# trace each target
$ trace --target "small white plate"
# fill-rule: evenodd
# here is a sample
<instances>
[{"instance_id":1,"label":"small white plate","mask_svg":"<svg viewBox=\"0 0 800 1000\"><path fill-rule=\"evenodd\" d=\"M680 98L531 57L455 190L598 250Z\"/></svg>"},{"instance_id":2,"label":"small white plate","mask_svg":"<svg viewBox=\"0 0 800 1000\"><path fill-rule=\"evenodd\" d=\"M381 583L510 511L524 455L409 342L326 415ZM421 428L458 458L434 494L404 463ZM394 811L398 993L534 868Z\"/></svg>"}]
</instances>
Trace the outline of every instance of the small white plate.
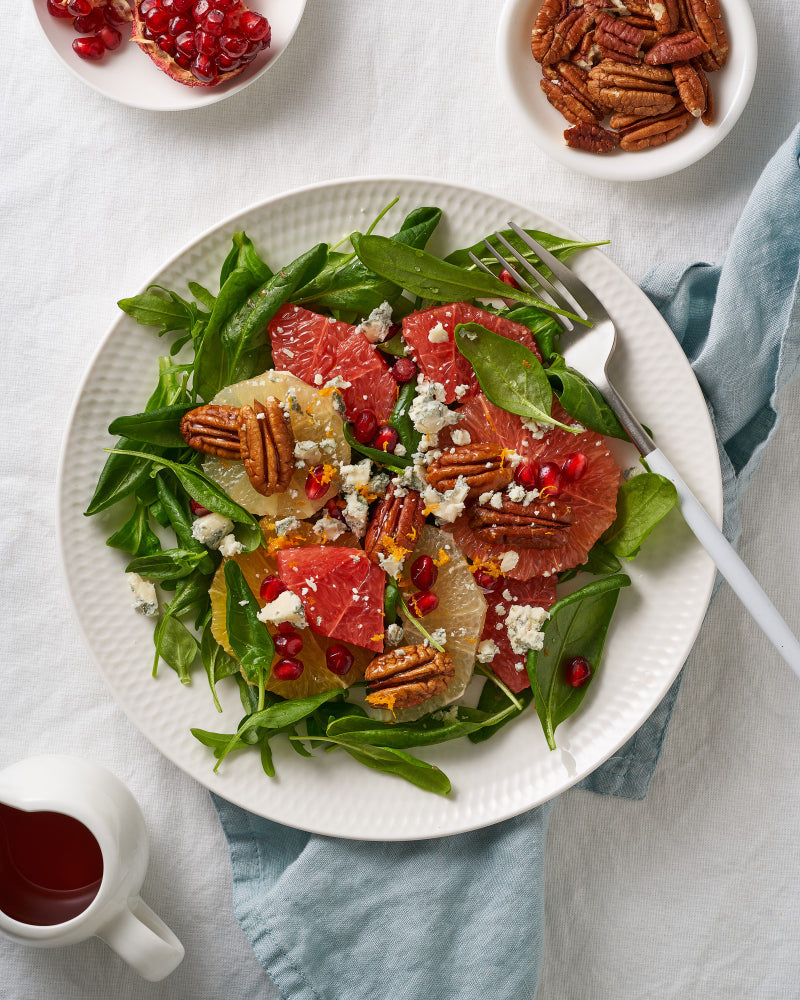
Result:
<instances>
[{"instance_id":1,"label":"small white plate","mask_svg":"<svg viewBox=\"0 0 800 1000\"><path fill-rule=\"evenodd\" d=\"M722 0L723 14L730 43L729 59L722 70L709 75L715 106L715 121L710 127L696 121L680 137L662 146L638 152L617 151L601 155L570 148L564 143L563 132L572 126L550 105L540 87L541 67L533 58L530 47L531 34L542 0L507 0L499 21L496 49L497 69L505 95L520 114L537 145L552 158L576 171L607 180L622 181L650 180L681 170L699 160L717 146L730 132L747 104L755 77L757 61L757 38L752 14L747 0Z\"/></svg>"},{"instance_id":2,"label":"small white plate","mask_svg":"<svg viewBox=\"0 0 800 1000\"><path fill-rule=\"evenodd\" d=\"M69 21L54 18L47 11L46 0L33 0L36 16L44 34L66 67L77 77L96 91L122 104L150 111L181 111L213 104L237 93L252 83L272 67L288 45L298 26L306 5L306 0L255 0L250 7L267 17L272 29L270 48L262 53L238 76L229 83L210 88L186 86L175 81L159 70L147 55L133 42L125 39L118 50L108 53L98 63L81 60L72 49L72 43L78 36Z\"/></svg>"}]
</instances>

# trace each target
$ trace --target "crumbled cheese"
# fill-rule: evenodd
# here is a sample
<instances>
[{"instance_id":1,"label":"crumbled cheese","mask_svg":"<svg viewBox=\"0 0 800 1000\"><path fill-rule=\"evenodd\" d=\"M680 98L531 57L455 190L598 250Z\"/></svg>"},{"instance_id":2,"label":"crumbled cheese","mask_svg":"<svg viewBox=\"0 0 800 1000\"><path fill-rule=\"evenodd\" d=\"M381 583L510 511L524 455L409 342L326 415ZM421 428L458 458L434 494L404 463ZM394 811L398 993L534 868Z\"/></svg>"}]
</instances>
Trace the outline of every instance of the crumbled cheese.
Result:
<instances>
[{"instance_id":1,"label":"crumbled cheese","mask_svg":"<svg viewBox=\"0 0 800 1000\"><path fill-rule=\"evenodd\" d=\"M295 442L294 452L294 456L298 461L298 465L301 467L308 465L314 466L322 463L322 458L320 450L320 446L317 442L310 440L300 440Z\"/></svg>"},{"instance_id":2,"label":"crumbled cheese","mask_svg":"<svg viewBox=\"0 0 800 1000\"><path fill-rule=\"evenodd\" d=\"M300 629L308 627L302 602L291 590L285 590L276 599L262 608L257 615L260 621L277 625L287 622Z\"/></svg>"},{"instance_id":3,"label":"crumbled cheese","mask_svg":"<svg viewBox=\"0 0 800 1000\"><path fill-rule=\"evenodd\" d=\"M343 515L347 524L355 535L359 538L363 537L366 531L368 512L368 505L365 499L359 494L355 492L350 492L347 497L346 505L343 511Z\"/></svg>"},{"instance_id":4,"label":"crumbled cheese","mask_svg":"<svg viewBox=\"0 0 800 1000\"><path fill-rule=\"evenodd\" d=\"M489 503L494 509L501 510L503 505L503 499L502 494L498 492L499 493L494 493Z\"/></svg>"},{"instance_id":5,"label":"crumbled cheese","mask_svg":"<svg viewBox=\"0 0 800 1000\"><path fill-rule=\"evenodd\" d=\"M459 415L448 408L443 401L445 395L444 388L441 384L426 380L418 384L416 396L409 408L408 415L417 431L430 436L435 435L446 426L458 423Z\"/></svg>"},{"instance_id":6,"label":"crumbled cheese","mask_svg":"<svg viewBox=\"0 0 800 1000\"><path fill-rule=\"evenodd\" d=\"M391 477L387 472L378 472L369 479L367 486L368 492L378 495L383 495L387 490Z\"/></svg>"},{"instance_id":7,"label":"crumbled cheese","mask_svg":"<svg viewBox=\"0 0 800 1000\"><path fill-rule=\"evenodd\" d=\"M325 383L325 388L332 388L342 390L351 387L352 383L343 379L341 376L337 375Z\"/></svg>"},{"instance_id":8,"label":"crumbled cheese","mask_svg":"<svg viewBox=\"0 0 800 1000\"><path fill-rule=\"evenodd\" d=\"M480 505L490 504L494 496L494 492L490 490L479 495L478 500Z\"/></svg>"},{"instance_id":9,"label":"crumbled cheese","mask_svg":"<svg viewBox=\"0 0 800 1000\"><path fill-rule=\"evenodd\" d=\"M432 631L430 634L430 641L425 637L423 644L428 646L434 643L440 646L445 646L447 639L447 634L446 629L442 627Z\"/></svg>"},{"instance_id":10,"label":"crumbled cheese","mask_svg":"<svg viewBox=\"0 0 800 1000\"><path fill-rule=\"evenodd\" d=\"M396 646L400 644L403 640L403 627L397 623L393 623L387 627L385 635L387 645Z\"/></svg>"},{"instance_id":11,"label":"crumbled cheese","mask_svg":"<svg viewBox=\"0 0 800 1000\"><path fill-rule=\"evenodd\" d=\"M323 382L323 378L321 374L317 373L314 376L314 382L315 386L322 386Z\"/></svg>"},{"instance_id":12,"label":"crumbled cheese","mask_svg":"<svg viewBox=\"0 0 800 1000\"><path fill-rule=\"evenodd\" d=\"M218 551L226 558L231 558L239 554L243 551L243 546L241 542L236 539L233 533L228 533L221 541L218 547Z\"/></svg>"},{"instance_id":13,"label":"crumbled cheese","mask_svg":"<svg viewBox=\"0 0 800 1000\"><path fill-rule=\"evenodd\" d=\"M356 331L360 333L371 343L378 343L385 340L392 323L392 306L385 300L382 304L372 310L366 320L356 327Z\"/></svg>"},{"instance_id":14,"label":"crumbled cheese","mask_svg":"<svg viewBox=\"0 0 800 1000\"><path fill-rule=\"evenodd\" d=\"M524 487L517 484L513 484L508 488L507 492L509 499L513 502L520 503L525 500L526 491Z\"/></svg>"},{"instance_id":15,"label":"crumbled cheese","mask_svg":"<svg viewBox=\"0 0 800 1000\"><path fill-rule=\"evenodd\" d=\"M467 481L463 476L459 476L454 486L442 494L430 486L426 486L423 491L423 499L440 523L453 523L463 511L465 502L468 496L470 487Z\"/></svg>"},{"instance_id":16,"label":"crumbled cheese","mask_svg":"<svg viewBox=\"0 0 800 1000\"><path fill-rule=\"evenodd\" d=\"M334 541L342 535L346 530L345 525L338 519L325 514L315 522L314 529L329 541Z\"/></svg>"},{"instance_id":17,"label":"crumbled cheese","mask_svg":"<svg viewBox=\"0 0 800 1000\"><path fill-rule=\"evenodd\" d=\"M502 595L503 599L510 602L514 599L509 589L503 589Z\"/></svg>"},{"instance_id":18,"label":"crumbled cheese","mask_svg":"<svg viewBox=\"0 0 800 1000\"><path fill-rule=\"evenodd\" d=\"M290 532L298 529L300 525L296 517L292 516L290 516L277 520L274 525L275 531L277 537L282 537Z\"/></svg>"},{"instance_id":19,"label":"crumbled cheese","mask_svg":"<svg viewBox=\"0 0 800 1000\"><path fill-rule=\"evenodd\" d=\"M217 549L225 536L232 532L234 527L232 520L218 513L210 513L196 519L192 526L192 536L198 541L212 549Z\"/></svg>"},{"instance_id":20,"label":"crumbled cheese","mask_svg":"<svg viewBox=\"0 0 800 1000\"><path fill-rule=\"evenodd\" d=\"M455 398L460 401L464 396L470 387L468 384L461 384L456 386L455 391Z\"/></svg>"},{"instance_id":21,"label":"crumbled cheese","mask_svg":"<svg viewBox=\"0 0 800 1000\"><path fill-rule=\"evenodd\" d=\"M341 466L340 471L343 492L354 491L360 488L366 487L370 480L371 468L371 463L369 459L365 459L355 464Z\"/></svg>"},{"instance_id":22,"label":"crumbled cheese","mask_svg":"<svg viewBox=\"0 0 800 1000\"><path fill-rule=\"evenodd\" d=\"M476 656L478 662L486 664L491 662L500 651L498 646L493 639L487 639L480 642L477 647Z\"/></svg>"},{"instance_id":23,"label":"crumbled cheese","mask_svg":"<svg viewBox=\"0 0 800 1000\"><path fill-rule=\"evenodd\" d=\"M398 442L395 446L393 453L397 456L402 457L406 455L407 451L406 447L401 443Z\"/></svg>"},{"instance_id":24,"label":"crumbled cheese","mask_svg":"<svg viewBox=\"0 0 800 1000\"><path fill-rule=\"evenodd\" d=\"M507 609L502 603L498 603L495 607L495 612L498 617L503 617L506 613Z\"/></svg>"},{"instance_id":25,"label":"crumbled cheese","mask_svg":"<svg viewBox=\"0 0 800 1000\"><path fill-rule=\"evenodd\" d=\"M451 438L454 444L458 446L467 445L471 443L471 436L469 432L465 430L456 428L451 433Z\"/></svg>"},{"instance_id":26,"label":"crumbled cheese","mask_svg":"<svg viewBox=\"0 0 800 1000\"><path fill-rule=\"evenodd\" d=\"M513 550L510 550L503 553L499 566L500 572L507 573L515 568L519 560L519 553Z\"/></svg>"},{"instance_id":27,"label":"crumbled cheese","mask_svg":"<svg viewBox=\"0 0 800 1000\"><path fill-rule=\"evenodd\" d=\"M125 574L134 598L133 608L139 613L148 617L156 616L159 610L158 599L154 583L141 577L138 573L130 572Z\"/></svg>"},{"instance_id":28,"label":"crumbled cheese","mask_svg":"<svg viewBox=\"0 0 800 1000\"><path fill-rule=\"evenodd\" d=\"M545 433L550 429L549 425L540 423L534 419L522 420L522 425L529 433L534 440L538 440L544 437Z\"/></svg>"},{"instance_id":29,"label":"crumbled cheese","mask_svg":"<svg viewBox=\"0 0 800 1000\"><path fill-rule=\"evenodd\" d=\"M512 650L519 655L531 650L539 650L543 648L544 633L541 629L543 624L550 616L544 608L527 605L516 605L510 609L506 622L506 627Z\"/></svg>"},{"instance_id":30,"label":"crumbled cheese","mask_svg":"<svg viewBox=\"0 0 800 1000\"><path fill-rule=\"evenodd\" d=\"M445 343L449 341L449 334L440 321L428 332L428 341L433 344Z\"/></svg>"},{"instance_id":31,"label":"crumbled cheese","mask_svg":"<svg viewBox=\"0 0 800 1000\"><path fill-rule=\"evenodd\" d=\"M390 577L397 578L402 570L405 556L397 553L379 553L378 562L379 565Z\"/></svg>"}]
</instances>

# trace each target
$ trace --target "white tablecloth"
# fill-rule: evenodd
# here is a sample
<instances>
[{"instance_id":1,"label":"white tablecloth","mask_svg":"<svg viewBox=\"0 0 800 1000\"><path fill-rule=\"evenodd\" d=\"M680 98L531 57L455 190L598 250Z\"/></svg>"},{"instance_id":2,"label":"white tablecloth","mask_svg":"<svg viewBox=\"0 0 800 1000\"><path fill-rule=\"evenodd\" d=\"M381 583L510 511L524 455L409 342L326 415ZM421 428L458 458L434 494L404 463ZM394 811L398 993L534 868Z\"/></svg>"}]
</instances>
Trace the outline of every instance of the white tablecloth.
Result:
<instances>
[{"instance_id":1,"label":"white tablecloth","mask_svg":"<svg viewBox=\"0 0 800 1000\"><path fill-rule=\"evenodd\" d=\"M105 687L78 634L63 587L56 550L54 480L64 420L88 360L116 314L115 300L136 291L166 258L206 227L255 201L297 186L334 177L376 174L426 175L472 184L530 204L581 232L613 239L608 253L637 280L660 259L718 259L760 170L798 119L800 27L793 0L753 0L760 45L759 72L751 102L730 137L700 164L658 182L620 185L586 179L549 162L532 144L495 89L494 36L500 4L465 0L452 4L312 0L288 53L261 80L230 100L197 112L154 114L115 105L77 82L56 59L36 27L30 1L0 8L4 54L0 275L3 352L2 425L5 429L0 518L3 666L0 700L0 767L35 752L60 751L95 758L123 778L142 805L150 831L152 858L143 893L187 946L183 965L163 984L145 984L99 941L45 953L0 940L0 997L15 1000L115 998L271 998L277 995L233 917L226 845L207 792L166 761L129 723ZM538 1000L622 1000L626 998L783 998L800 996L800 926L797 750L800 686L724 587L700 636L648 799L637 804L570 791L556 807L548 840L547 947ZM800 389L783 398L783 425L745 502L741 552L795 629L800 632L798 512Z\"/></svg>"}]
</instances>

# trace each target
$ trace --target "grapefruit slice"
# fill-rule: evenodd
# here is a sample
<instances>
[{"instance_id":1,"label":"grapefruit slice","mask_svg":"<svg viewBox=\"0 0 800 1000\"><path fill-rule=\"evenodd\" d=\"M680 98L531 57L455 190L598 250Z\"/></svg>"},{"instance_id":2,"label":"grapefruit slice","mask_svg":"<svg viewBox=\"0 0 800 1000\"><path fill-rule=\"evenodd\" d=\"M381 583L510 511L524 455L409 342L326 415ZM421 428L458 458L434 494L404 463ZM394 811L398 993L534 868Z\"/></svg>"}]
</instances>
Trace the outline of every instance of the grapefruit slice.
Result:
<instances>
[{"instance_id":1,"label":"grapefruit slice","mask_svg":"<svg viewBox=\"0 0 800 1000\"><path fill-rule=\"evenodd\" d=\"M620 471L613 459L602 436L591 431L574 434L551 426L539 439L523 426L520 417L494 406L480 393L467 401L460 409L461 418L458 427L470 433L473 442L491 442L516 451L525 461L562 463L572 453L583 452L589 461L586 471L576 482L566 482L560 495L573 509L573 521L566 546L550 549L520 549L518 562L506 574L515 579L527 580L535 576L550 575L583 563L592 545L614 520ZM500 562L504 549L479 541L469 526L469 514L465 513L452 525L453 536L468 557L480 562ZM554 398L552 412L553 418L568 424L573 422Z\"/></svg>"},{"instance_id":2,"label":"grapefruit slice","mask_svg":"<svg viewBox=\"0 0 800 1000\"><path fill-rule=\"evenodd\" d=\"M481 640L492 640L499 650L487 666L516 694L531 685L526 670L525 655L517 654L513 651L506 631L505 622L510 607L519 604L549 609L556 600L556 576L547 578L537 577L524 581L507 578L503 580L503 587L494 592L485 594L488 608Z\"/></svg>"},{"instance_id":3,"label":"grapefruit slice","mask_svg":"<svg viewBox=\"0 0 800 1000\"><path fill-rule=\"evenodd\" d=\"M213 403L237 406L252 405L255 398L262 402L271 395L284 403L287 399L296 401L289 409L291 424L296 442L312 442L320 446L307 454L304 467L296 467L289 488L283 493L265 497L254 490L241 462L224 460L209 455L203 463L203 469L212 478L235 500L252 513L277 519L289 516L300 518L309 517L336 494L338 488L335 477L326 493L314 500L309 500L305 492L305 484L310 465L326 464L336 467L350 462L350 448L344 437L342 418L336 410L332 394L322 394L288 371L268 371L256 378L240 382L222 389L213 399Z\"/></svg>"},{"instance_id":4,"label":"grapefruit slice","mask_svg":"<svg viewBox=\"0 0 800 1000\"><path fill-rule=\"evenodd\" d=\"M437 579L432 589L439 599L438 607L420 620L427 633L433 634L437 629L444 629L447 635L442 647L452 656L455 668L455 676L444 692L417 705L393 714L386 711L378 711L378 715L387 721L411 721L450 704L462 695L472 677L477 647L483 628L486 611L486 600L475 582L466 560L451 536L427 524L423 529L417 546L406 562L406 568L400 583L406 602L413 590L409 582L409 570L415 559L421 555L429 555L439 563ZM422 644L426 638L416 624L416 620L401 611L401 618L404 629L403 645Z\"/></svg>"},{"instance_id":5,"label":"grapefruit slice","mask_svg":"<svg viewBox=\"0 0 800 1000\"><path fill-rule=\"evenodd\" d=\"M384 644L384 595L386 574L370 560L362 550L348 547L317 546L284 549L277 553L278 572L281 580L302 602L310 629L316 633L380 653Z\"/></svg>"},{"instance_id":6,"label":"grapefruit slice","mask_svg":"<svg viewBox=\"0 0 800 1000\"><path fill-rule=\"evenodd\" d=\"M271 676L267 679L266 688L286 698L298 698L338 687L345 688L361 678L372 657L367 651L349 643L344 643L354 657L354 662L346 675L338 676L327 669L325 655L327 648L332 642L305 629L301 633L304 647L298 657L304 663L304 672L295 681L280 681ZM290 534L276 539L273 522L263 519L262 526L267 547L234 557L259 604L264 604L259 598L260 585L266 576L278 574L276 552L281 544L290 544L295 547L319 545L320 538L309 523L302 523ZM223 563L216 572L209 589L212 610L211 631L217 641L229 654L234 655L230 645L226 628L226 588ZM353 544L354 538L348 533L332 544ZM268 630L274 635L276 631L271 625Z\"/></svg>"},{"instance_id":7,"label":"grapefruit slice","mask_svg":"<svg viewBox=\"0 0 800 1000\"><path fill-rule=\"evenodd\" d=\"M446 403L451 403L458 398L467 399L479 391L478 382L471 365L457 349L454 339L454 327L460 323L477 323L500 335L516 341L531 349L541 361L541 355L527 327L464 302L456 302L413 313L403 319L403 338L410 349L415 361L427 378L444 386ZM456 390L460 385L467 388L456 395Z\"/></svg>"},{"instance_id":8,"label":"grapefruit slice","mask_svg":"<svg viewBox=\"0 0 800 1000\"><path fill-rule=\"evenodd\" d=\"M397 397L397 385L383 356L354 326L325 317L295 305L285 305L278 312L269 325L275 367L287 370L310 385L319 386L337 376L351 385L341 390L347 418L353 420L358 412L366 407L374 411L380 424L388 421Z\"/></svg>"}]
</instances>

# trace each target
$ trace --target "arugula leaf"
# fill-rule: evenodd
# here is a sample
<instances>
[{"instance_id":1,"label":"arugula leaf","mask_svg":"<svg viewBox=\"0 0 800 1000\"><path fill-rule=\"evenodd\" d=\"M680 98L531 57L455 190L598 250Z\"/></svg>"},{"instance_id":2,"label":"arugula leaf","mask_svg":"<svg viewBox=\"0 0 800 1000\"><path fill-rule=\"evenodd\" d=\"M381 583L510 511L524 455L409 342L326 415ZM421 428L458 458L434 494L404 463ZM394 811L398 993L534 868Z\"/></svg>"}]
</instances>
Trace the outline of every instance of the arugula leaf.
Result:
<instances>
[{"instance_id":1,"label":"arugula leaf","mask_svg":"<svg viewBox=\"0 0 800 1000\"><path fill-rule=\"evenodd\" d=\"M149 526L147 506L137 499L135 508L130 518L114 533L107 539L106 545L122 550L134 556L139 555L150 555L161 550L161 544L158 538Z\"/></svg>"},{"instance_id":2,"label":"arugula leaf","mask_svg":"<svg viewBox=\"0 0 800 1000\"><path fill-rule=\"evenodd\" d=\"M218 680L239 673L239 662L227 652L217 641L212 633L210 621L207 621L203 629L200 645L200 651L201 661L205 670L215 706L218 712L223 712L216 692L216 684Z\"/></svg>"},{"instance_id":3,"label":"arugula leaf","mask_svg":"<svg viewBox=\"0 0 800 1000\"><path fill-rule=\"evenodd\" d=\"M673 484L662 475L646 472L635 476L621 484L617 498L617 515L614 522L601 538L601 542L616 556L630 560L637 554L643 542L656 526L677 503L677 492Z\"/></svg>"},{"instance_id":4,"label":"arugula leaf","mask_svg":"<svg viewBox=\"0 0 800 1000\"><path fill-rule=\"evenodd\" d=\"M563 357L556 354L550 365L545 371L548 379L564 410L584 426L598 433L628 441L629 437L614 412L594 385L579 372L566 366Z\"/></svg>"},{"instance_id":5,"label":"arugula leaf","mask_svg":"<svg viewBox=\"0 0 800 1000\"><path fill-rule=\"evenodd\" d=\"M178 404L127 416L118 417L108 426L109 433L137 441L168 447L186 447L186 443L179 431L180 419L192 408L191 404Z\"/></svg>"},{"instance_id":6,"label":"arugula leaf","mask_svg":"<svg viewBox=\"0 0 800 1000\"><path fill-rule=\"evenodd\" d=\"M183 549L187 550L198 555L198 567L203 573L210 574L214 572L216 568L217 560L206 547L201 544L193 535L192 528L192 520L188 511L188 504L182 503L167 481L167 473L158 473L154 478L158 499L170 525Z\"/></svg>"},{"instance_id":7,"label":"arugula leaf","mask_svg":"<svg viewBox=\"0 0 800 1000\"><path fill-rule=\"evenodd\" d=\"M542 246L561 260L565 260L578 250L585 249L607 244L608 240L593 242L574 241L538 230L528 229L526 232L530 235ZM494 269L499 266L497 260L487 249L482 239L470 247L450 253L444 260L461 267L472 268L476 267L468 255L473 252L485 265ZM511 229L502 230L502 234L510 244L547 277L551 272L539 259L534 251ZM507 254L507 250L493 234L486 238L489 243L502 254Z\"/></svg>"},{"instance_id":8,"label":"arugula leaf","mask_svg":"<svg viewBox=\"0 0 800 1000\"><path fill-rule=\"evenodd\" d=\"M174 292L162 289L158 286L150 286L163 293L151 292L120 300L117 305L141 325L161 327L159 335L174 330L190 330L196 318L196 309Z\"/></svg>"},{"instance_id":9,"label":"arugula leaf","mask_svg":"<svg viewBox=\"0 0 800 1000\"><path fill-rule=\"evenodd\" d=\"M512 714L518 714L516 707L507 701L503 707L491 714L475 709L459 706L452 716L448 713L433 713L416 722L386 724L370 718L354 717L345 717L334 720L328 725L326 736L346 736L349 741L383 747L407 748L437 744L459 738L489 726L494 726L501 723Z\"/></svg>"},{"instance_id":10,"label":"arugula leaf","mask_svg":"<svg viewBox=\"0 0 800 1000\"><path fill-rule=\"evenodd\" d=\"M204 559L207 553L174 548L135 558L127 566L125 572L134 572L153 580L177 579L187 576L197 568Z\"/></svg>"},{"instance_id":11,"label":"arugula leaf","mask_svg":"<svg viewBox=\"0 0 800 1000\"><path fill-rule=\"evenodd\" d=\"M557 601L550 610L550 617L544 631L543 650L529 652L526 665L534 696L535 706L551 751L556 748L554 733L558 725L575 712L580 705L599 667L605 639L621 588L630 585L630 577L619 574L589 584L577 591ZM564 675L565 666L575 655L587 659L591 669L590 679L577 689L568 685Z\"/></svg>"},{"instance_id":12,"label":"arugula leaf","mask_svg":"<svg viewBox=\"0 0 800 1000\"><path fill-rule=\"evenodd\" d=\"M264 283L272 276L272 272L256 251L253 243L245 232L235 232L232 237L232 247L222 266L220 278L220 288L222 288L233 270L237 268L243 268L249 270L255 280L255 288Z\"/></svg>"},{"instance_id":13,"label":"arugula leaf","mask_svg":"<svg viewBox=\"0 0 800 1000\"><path fill-rule=\"evenodd\" d=\"M238 564L232 560L228 560L223 568L227 588L226 603L226 626L230 644L247 681L259 687L259 709L264 707L264 685L270 671L275 649L273 640L265 624L257 618L260 607L248 585Z\"/></svg>"},{"instance_id":14,"label":"arugula leaf","mask_svg":"<svg viewBox=\"0 0 800 1000\"><path fill-rule=\"evenodd\" d=\"M105 510L136 491L148 480L151 468L151 460L161 455L163 450L157 446L143 445L141 452L131 452L127 449L135 447L136 442L122 437L110 454L100 474L94 493L84 514L90 516Z\"/></svg>"},{"instance_id":15,"label":"arugula leaf","mask_svg":"<svg viewBox=\"0 0 800 1000\"><path fill-rule=\"evenodd\" d=\"M215 302L215 296L205 287L194 281L189 281L187 285L190 291L197 301L207 309L209 310L213 309Z\"/></svg>"},{"instance_id":16,"label":"arugula leaf","mask_svg":"<svg viewBox=\"0 0 800 1000\"><path fill-rule=\"evenodd\" d=\"M422 789L446 796L451 791L451 783L445 774L439 768L398 749L356 743L349 737L331 737L325 736L318 739L340 746L357 761L367 767L386 773L394 774Z\"/></svg>"},{"instance_id":17,"label":"arugula leaf","mask_svg":"<svg viewBox=\"0 0 800 1000\"><path fill-rule=\"evenodd\" d=\"M456 324L455 331L455 342L458 349L472 365L482 389L491 402L507 411L538 422L557 426L572 433L578 433L577 429L561 423L551 416L552 392L546 373L533 351L519 343L499 335L478 324Z\"/></svg>"}]
</instances>

